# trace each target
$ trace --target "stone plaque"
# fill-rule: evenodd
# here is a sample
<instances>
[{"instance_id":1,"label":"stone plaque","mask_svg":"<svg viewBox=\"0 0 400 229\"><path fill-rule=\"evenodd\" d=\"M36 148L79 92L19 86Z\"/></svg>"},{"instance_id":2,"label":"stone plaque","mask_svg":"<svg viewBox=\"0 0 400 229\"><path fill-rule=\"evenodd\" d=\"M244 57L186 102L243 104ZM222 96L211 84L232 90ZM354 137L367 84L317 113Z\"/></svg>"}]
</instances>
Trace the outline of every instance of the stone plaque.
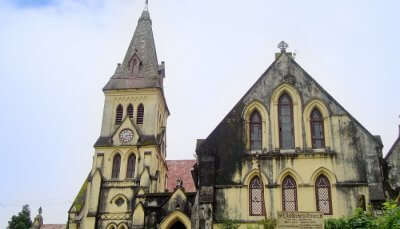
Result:
<instances>
[{"instance_id":1,"label":"stone plaque","mask_svg":"<svg viewBox=\"0 0 400 229\"><path fill-rule=\"evenodd\" d=\"M324 221L323 214L320 212L278 212L278 216L277 229L324 229Z\"/></svg>"}]
</instances>

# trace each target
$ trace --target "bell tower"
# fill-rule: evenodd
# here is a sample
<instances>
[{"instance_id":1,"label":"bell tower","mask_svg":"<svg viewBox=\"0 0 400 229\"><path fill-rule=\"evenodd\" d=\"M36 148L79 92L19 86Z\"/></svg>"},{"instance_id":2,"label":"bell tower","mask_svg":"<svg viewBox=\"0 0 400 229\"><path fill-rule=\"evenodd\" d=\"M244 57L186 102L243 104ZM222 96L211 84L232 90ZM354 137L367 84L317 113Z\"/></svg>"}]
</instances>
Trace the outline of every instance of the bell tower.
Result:
<instances>
[{"instance_id":1,"label":"bell tower","mask_svg":"<svg viewBox=\"0 0 400 229\"><path fill-rule=\"evenodd\" d=\"M106 220L113 217L119 218L117 224L131 225L132 215L135 207L138 203L137 195L164 192L167 188L166 139L166 129L169 112L163 90L163 81L165 77L165 62L158 63L158 61L147 0L146 5L139 19L132 39L122 62L118 64L116 70L103 89L105 97L101 133L94 146L95 152L91 171L81 191L69 212L69 221L70 228L103 228L111 222Z\"/></svg>"}]
</instances>

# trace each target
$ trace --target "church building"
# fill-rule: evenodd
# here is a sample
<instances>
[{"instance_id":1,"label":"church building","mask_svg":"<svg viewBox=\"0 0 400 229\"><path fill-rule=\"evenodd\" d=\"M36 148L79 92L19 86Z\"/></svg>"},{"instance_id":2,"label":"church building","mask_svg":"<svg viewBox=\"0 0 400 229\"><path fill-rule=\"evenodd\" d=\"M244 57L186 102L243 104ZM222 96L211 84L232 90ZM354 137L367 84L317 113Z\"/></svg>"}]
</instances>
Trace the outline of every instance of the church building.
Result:
<instances>
[{"instance_id":1,"label":"church building","mask_svg":"<svg viewBox=\"0 0 400 229\"><path fill-rule=\"evenodd\" d=\"M275 54L275 60L209 135L204 139L197 140L195 149L197 160L167 161L166 136L167 120L170 113L164 93L165 62L158 62L150 15L147 4L139 20L131 42L122 63L117 65L115 72L103 89L105 97L101 134L95 144L92 168L68 213L67 229L72 229L191 228L217 228L227 220L238 222L244 228L261 220L276 218L280 211L294 212L299 211L322 212L325 218L339 217L351 215L357 207L365 208L367 204L377 207L385 200L381 162L383 146L379 136L373 135L309 75L294 59L285 42L279 44L280 51Z\"/></svg>"}]
</instances>

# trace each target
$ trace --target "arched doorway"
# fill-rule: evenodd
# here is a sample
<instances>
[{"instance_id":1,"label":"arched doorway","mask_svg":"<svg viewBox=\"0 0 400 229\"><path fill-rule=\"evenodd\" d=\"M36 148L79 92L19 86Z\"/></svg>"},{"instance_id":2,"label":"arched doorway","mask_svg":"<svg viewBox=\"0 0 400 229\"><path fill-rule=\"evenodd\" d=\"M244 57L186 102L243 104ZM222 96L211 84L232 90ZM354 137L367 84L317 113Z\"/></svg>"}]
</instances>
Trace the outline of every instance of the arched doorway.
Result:
<instances>
[{"instance_id":1,"label":"arched doorway","mask_svg":"<svg viewBox=\"0 0 400 229\"><path fill-rule=\"evenodd\" d=\"M168 229L187 229L184 224L179 221L177 221Z\"/></svg>"},{"instance_id":2,"label":"arched doorway","mask_svg":"<svg viewBox=\"0 0 400 229\"><path fill-rule=\"evenodd\" d=\"M171 213L168 216L163 219L160 225L160 229L191 229L191 222L190 220L183 212L179 211L175 211Z\"/></svg>"}]
</instances>

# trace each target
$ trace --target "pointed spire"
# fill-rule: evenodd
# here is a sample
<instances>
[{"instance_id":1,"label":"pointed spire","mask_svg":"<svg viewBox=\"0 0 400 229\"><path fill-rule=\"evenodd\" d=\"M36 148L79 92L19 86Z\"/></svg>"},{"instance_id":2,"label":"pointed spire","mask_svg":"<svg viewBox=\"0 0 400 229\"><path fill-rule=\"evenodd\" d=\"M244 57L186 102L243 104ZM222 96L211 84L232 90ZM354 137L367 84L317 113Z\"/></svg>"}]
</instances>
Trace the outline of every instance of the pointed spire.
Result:
<instances>
[{"instance_id":1,"label":"pointed spire","mask_svg":"<svg viewBox=\"0 0 400 229\"><path fill-rule=\"evenodd\" d=\"M139 21L145 20L149 20L151 24L151 22L148 6L148 0L145 1L145 6L141 16L139 19Z\"/></svg>"},{"instance_id":2,"label":"pointed spire","mask_svg":"<svg viewBox=\"0 0 400 229\"><path fill-rule=\"evenodd\" d=\"M140 17L132 39L125 56L122 64L118 64L115 74L113 76L104 88L104 90L139 88L157 87L162 88L163 72L163 64L159 65L158 63L156 50L152 28L152 23L148 8L148 0L145 0L145 7Z\"/></svg>"}]
</instances>

